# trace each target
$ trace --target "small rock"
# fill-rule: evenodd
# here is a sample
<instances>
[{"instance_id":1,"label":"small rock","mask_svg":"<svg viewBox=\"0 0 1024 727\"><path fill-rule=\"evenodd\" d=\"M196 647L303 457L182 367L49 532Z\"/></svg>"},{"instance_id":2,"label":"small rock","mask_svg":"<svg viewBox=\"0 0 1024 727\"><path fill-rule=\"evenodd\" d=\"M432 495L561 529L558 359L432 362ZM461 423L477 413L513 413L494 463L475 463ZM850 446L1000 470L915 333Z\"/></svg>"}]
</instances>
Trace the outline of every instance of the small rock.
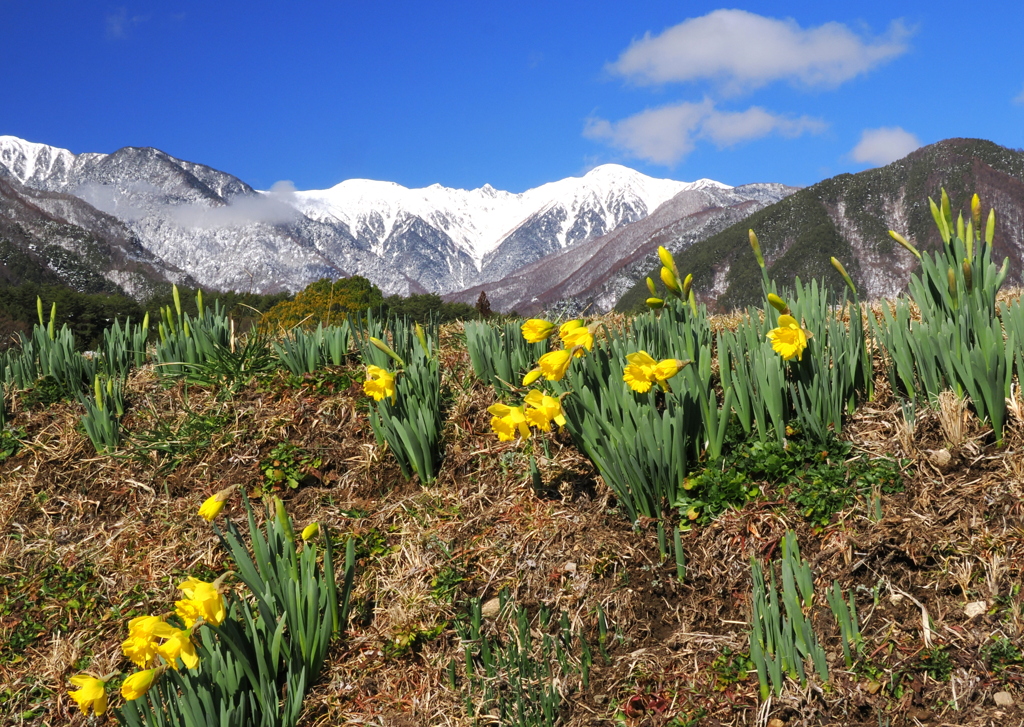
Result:
<instances>
[{"instance_id":1,"label":"small rock","mask_svg":"<svg viewBox=\"0 0 1024 727\"><path fill-rule=\"evenodd\" d=\"M996 705L1002 707L1010 707L1014 705L1014 700L1008 692L1002 691L994 694L993 698Z\"/></svg>"},{"instance_id":2,"label":"small rock","mask_svg":"<svg viewBox=\"0 0 1024 727\"><path fill-rule=\"evenodd\" d=\"M890 594L889 600L892 605L896 606L902 603L904 599L903 595L896 593Z\"/></svg>"},{"instance_id":3,"label":"small rock","mask_svg":"<svg viewBox=\"0 0 1024 727\"><path fill-rule=\"evenodd\" d=\"M948 449L943 448L936 450L927 450L929 456L929 460L931 464L939 468L943 468L949 465L952 458Z\"/></svg>"},{"instance_id":4,"label":"small rock","mask_svg":"<svg viewBox=\"0 0 1024 727\"><path fill-rule=\"evenodd\" d=\"M966 605L964 610L965 614L968 618L973 618L976 616L985 614L988 609L987 601L983 600L969 603Z\"/></svg>"},{"instance_id":5,"label":"small rock","mask_svg":"<svg viewBox=\"0 0 1024 727\"><path fill-rule=\"evenodd\" d=\"M500 612L500 602L499 598L495 597L484 603L481 607L481 613L484 618L496 618Z\"/></svg>"},{"instance_id":6,"label":"small rock","mask_svg":"<svg viewBox=\"0 0 1024 727\"><path fill-rule=\"evenodd\" d=\"M882 686L879 682L873 680L869 680L863 684L864 690L873 695L878 693Z\"/></svg>"},{"instance_id":7,"label":"small rock","mask_svg":"<svg viewBox=\"0 0 1024 727\"><path fill-rule=\"evenodd\" d=\"M571 574L575 574L577 571L577 564L574 562L567 562L563 567L564 572Z\"/></svg>"}]
</instances>

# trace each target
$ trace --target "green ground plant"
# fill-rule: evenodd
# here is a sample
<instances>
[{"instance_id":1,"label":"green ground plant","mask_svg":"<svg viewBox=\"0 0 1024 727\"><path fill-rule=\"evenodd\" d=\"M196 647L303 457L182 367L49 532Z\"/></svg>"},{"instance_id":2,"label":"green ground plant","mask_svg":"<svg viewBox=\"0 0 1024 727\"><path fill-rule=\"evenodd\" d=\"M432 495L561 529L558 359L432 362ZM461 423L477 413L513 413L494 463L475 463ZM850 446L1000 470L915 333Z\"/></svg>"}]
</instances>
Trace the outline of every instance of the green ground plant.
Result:
<instances>
[{"instance_id":1,"label":"green ground plant","mask_svg":"<svg viewBox=\"0 0 1024 727\"><path fill-rule=\"evenodd\" d=\"M493 627L484 621L480 599L470 601L468 614L453 624L463 650L461 665L453 658L448 667L449 686L461 693L467 714L478 720L497 720L500 724L521 727L553 727L560 722L560 705L564 696L579 685L587 689L595 654L586 637L573 630L567 612L553 612L543 605L534 616L526 607L515 605L505 591L499 594L499 614ZM607 655L606 644L611 634L601 613L601 655Z\"/></svg>"}]
</instances>

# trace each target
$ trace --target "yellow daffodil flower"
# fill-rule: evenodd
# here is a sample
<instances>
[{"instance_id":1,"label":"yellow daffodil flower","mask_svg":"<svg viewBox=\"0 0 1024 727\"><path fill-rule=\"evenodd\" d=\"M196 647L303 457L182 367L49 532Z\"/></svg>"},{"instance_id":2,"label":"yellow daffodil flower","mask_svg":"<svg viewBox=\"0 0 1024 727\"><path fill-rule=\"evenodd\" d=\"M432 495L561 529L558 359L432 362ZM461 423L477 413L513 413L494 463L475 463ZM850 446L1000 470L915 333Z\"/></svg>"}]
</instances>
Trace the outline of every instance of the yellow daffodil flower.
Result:
<instances>
[{"instance_id":1,"label":"yellow daffodil flower","mask_svg":"<svg viewBox=\"0 0 1024 727\"><path fill-rule=\"evenodd\" d=\"M545 379L549 380L558 381L562 379L567 371L573 354L567 350L556 350L543 355L538 361L538 366Z\"/></svg>"},{"instance_id":2,"label":"yellow daffodil flower","mask_svg":"<svg viewBox=\"0 0 1024 727\"><path fill-rule=\"evenodd\" d=\"M624 370L623 379L633 390L643 394L649 391L654 381L654 370L659 363L645 351L641 351L627 355L628 363Z\"/></svg>"},{"instance_id":3,"label":"yellow daffodil flower","mask_svg":"<svg viewBox=\"0 0 1024 727\"><path fill-rule=\"evenodd\" d=\"M525 397L524 402L528 407L525 412L526 419L532 425L543 431L550 431L552 420L560 427L565 426L566 422L559 399L546 394L538 390L533 390Z\"/></svg>"},{"instance_id":4,"label":"yellow daffodil flower","mask_svg":"<svg viewBox=\"0 0 1024 727\"><path fill-rule=\"evenodd\" d=\"M320 530L319 524L316 521L308 525L302 530L301 534L302 540L309 540L315 537L319 534Z\"/></svg>"},{"instance_id":5,"label":"yellow daffodil flower","mask_svg":"<svg viewBox=\"0 0 1024 727\"><path fill-rule=\"evenodd\" d=\"M584 355L584 349L587 351L592 350L594 342L594 337L588 326L581 325L571 329L564 333L561 337L567 349L575 349L574 355L577 357Z\"/></svg>"},{"instance_id":6,"label":"yellow daffodil flower","mask_svg":"<svg viewBox=\"0 0 1024 727\"><path fill-rule=\"evenodd\" d=\"M523 323L521 328L524 339L529 343L537 343L548 339L555 330L556 326L554 324L542 319L530 319Z\"/></svg>"},{"instance_id":7,"label":"yellow daffodil flower","mask_svg":"<svg viewBox=\"0 0 1024 727\"><path fill-rule=\"evenodd\" d=\"M802 328L795 318L789 315L780 315L778 321L780 326L768 332L767 337L771 342L772 348L786 360L791 360L795 357L802 361L802 353L806 349L809 336L807 331Z\"/></svg>"},{"instance_id":8,"label":"yellow daffodil flower","mask_svg":"<svg viewBox=\"0 0 1024 727\"><path fill-rule=\"evenodd\" d=\"M157 669L148 669L148 670L137 672L129 676L122 685L121 692L124 699L130 701L137 699L146 694L153 684L156 674Z\"/></svg>"},{"instance_id":9,"label":"yellow daffodil flower","mask_svg":"<svg viewBox=\"0 0 1024 727\"><path fill-rule=\"evenodd\" d=\"M584 324L582 319L574 319L564 323L559 326L559 336L564 341L567 334L572 331L583 326Z\"/></svg>"},{"instance_id":10,"label":"yellow daffodil flower","mask_svg":"<svg viewBox=\"0 0 1024 727\"><path fill-rule=\"evenodd\" d=\"M190 631L176 629L174 634L167 638L158 648L158 652L173 669L177 670L177 658L181 658L187 668L193 669L199 664L199 659L191 639Z\"/></svg>"},{"instance_id":11,"label":"yellow daffodil flower","mask_svg":"<svg viewBox=\"0 0 1024 727\"><path fill-rule=\"evenodd\" d=\"M222 623L226 615L224 599L214 584L198 580L191 577L177 587L188 597L175 602L176 614L183 620L188 628L192 627L197 620L202 619L207 623L217 627Z\"/></svg>"},{"instance_id":12,"label":"yellow daffodil flower","mask_svg":"<svg viewBox=\"0 0 1024 727\"><path fill-rule=\"evenodd\" d=\"M204 501L200 507L198 512L199 516L208 521L212 521L220 512L224 506L224 501L219 499L217 493Z\"/></svg>"},{"instance_id":13,"label":"yellow daffodil flower","mask_svg":"<svg viewBox=\"0 0 1024 727\"><path fill-rule=\"evenodd\" d=\"M394 375L385 369L374 365L367 365L367 377L363 385L364 393L371 397L376 401L380 401L387 397L394 401L396 394L394 379Z\"/></svg>"},{"instance_id":14,"label":"yellow daffodil flower","mask_svg":"<svg viewBox=\"0 0 1024 727\"><path fill-rule=\"evenodd\" d=\"M205 500L203 504L200 506L198 514L204 519L211 522L222 510L226 501L237 487L237 485L232 485L219 491Z\"/></svg>"},{"instance_id":15,"label":"yellow daffodil flower","mask_svg":"<svg viewBox=\"0 0 1024 727\"><path fill-rule=\"evenodd\" d=\"M530 437L531 433L522 407L511 407L498 403L488 408L488 412L492 414L491 426L498 435L500 441L513 441L518 433L525 439Z\"/></svg>"},{"instance_id":16,"label":"yellow daffodil flower","mask_svg":"<svg viewBox=\"0 0 1024 727\"><path fill-rule=\"evenodd\" d=\"M90 675L82 673L71 677L70 683L80 688L67 693L76 702L84 715L88 715L91 709L96 716L102 716L107 708L106 682Z\"/></svg>"},{"instance_id":17,"label":"yellow daffodil flower","mask_svg":"<svg viewBox=\"0 0 1024 727\"><path fill-rule=\"evenodd\" d=\"M627 355L628 365L624 368L623 379L631 388L639 393L646 393L655 382L664 390L669 390L667 380L673 377L688 363L675 359L665 359L659 362L654 359L645 351L641 351Z\"/></svg>"},{"instance_id":18,"label":"yellow daffodil flower","mask_svg":"<svg viewBox=\"0 0 1024 727\"><path fill-rule=\"evenodd\" d=\"M122 650L125 655L138 666L145 667L152 663L158 652L157 638L168 638L178 630L157 616L141 616L132 619L128 624L129 636L122 644Z\"/></svg>"},{"instance_id":19,"label":"yellow daffodil flower","mask_svg":"<svg viewBox=\"0 0 1024 727\"><path fill-rule=\"evenodd\" d=\"M654 378L658 383L663 385L669 379L675 376L682 368L686 363L676 359L665 359L657 363L654 372Z\"/></svg>"}]
</instances>

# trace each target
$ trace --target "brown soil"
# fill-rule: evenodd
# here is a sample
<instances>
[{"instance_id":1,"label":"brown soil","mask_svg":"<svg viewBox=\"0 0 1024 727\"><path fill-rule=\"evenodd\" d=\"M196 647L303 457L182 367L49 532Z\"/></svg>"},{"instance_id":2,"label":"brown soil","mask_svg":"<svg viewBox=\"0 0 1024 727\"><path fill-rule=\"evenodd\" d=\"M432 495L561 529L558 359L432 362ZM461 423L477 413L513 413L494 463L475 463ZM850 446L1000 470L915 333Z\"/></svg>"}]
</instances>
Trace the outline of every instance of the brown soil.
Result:
<instances>
[{"instance_id":1,"label":"brown soil","mask_svg":"<svg viewBox=\"0 0 1024 727\"><path fill-rule=\"evenodd\" d=\"M1020 591L1024 558L1024 422L1016 409L1001 448L969 413L962 441L950 442L937 412L922 412L912 434L880 376L876 400L861 407L844 432L859 452L907 460L904 492L884 497L882 520L872 519L864 500L834 517L828 527L812 527L789 503L754 503L684 535L686 581L677 581L675 563L661 561L653 522L630 527L592 466L561 432L527 443L499 443L488 427L493 390L476 381L453 331L448 331L443 352L448 392L444 461L438 481L429 486L403 480L396 462L374 442L356 366L327 386L291 381L282 374L250 385L240 395L221 401L216 391L164 385L147 369L129 383L126 428L135 436L170 424L170 455L127 445L112 456L97 456L77 425L78 405L60 404L45 410L17 411L13 425L24 432L22 451L0 464L0 708L0 724L76 725L87 723L67 694L67 678L88 666L100 674L130 667L119 651L128 617L166 610L184 576L220 573L223 559L208 524L194 514L205 497L237 483L256 493L264 486L260 463L277 442L290 442L322 459L299 488L278 490L298 525L316 520L362 544L351 622L309 696L303 725L469 725L461 697L447 682L448 661L462 653L450 622L465 612L466 598L489 600L505 589L519 605L565 610L578 631L594 639L598 603L616 632L609 666L596 659L588 688L566 682L562 711L563 725L936 725L1024 725L1024 598ZM829 654L830 682L789 683L782 696L760 702L756 674L747 669L751 557L777 557L781 537L792 528L816 576L815 630ZM836 624L823 598L834 579L856 596L866 647L852 670L845 668ZM537 456L545 487L535 492L529 472L529 451ZM996 705L996 693L1008 693L1012 705ZM225 512L239 518L237 498Z\"/></svg>"}]
</instances>

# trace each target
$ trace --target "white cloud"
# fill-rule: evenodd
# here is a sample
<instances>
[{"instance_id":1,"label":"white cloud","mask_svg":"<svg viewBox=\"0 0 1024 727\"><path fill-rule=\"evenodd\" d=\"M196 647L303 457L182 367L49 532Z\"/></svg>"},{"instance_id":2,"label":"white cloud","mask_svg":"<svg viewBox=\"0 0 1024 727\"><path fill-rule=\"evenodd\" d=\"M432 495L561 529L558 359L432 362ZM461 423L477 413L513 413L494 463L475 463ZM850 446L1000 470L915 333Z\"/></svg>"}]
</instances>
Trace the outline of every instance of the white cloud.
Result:
<instances>
[{"instance_id":1,"label":"white cloud","mask_svg":"<svg viewBox=\"0 0 1024 727\"><path fill-rule=\"evenodd\" d=\"M899 127L884 127L873 129L867 129L863 131L859 142L849 154L854 161L875 166L883 166L903 157L922 146L920 140L913 134Z\"/></svg>"},{"instance_id":2,"label":"white cloud","mask_svg":"<svg viewBox=\"0 0 1024 727\"><path fill-rule=\"evenodd\" d=\"M126 37L130 28L148 19L148 17L139 15L129 16L127 8L123 7L119 7L115 11L108 13L105 19L106 37L111 40L122 39Z\"/></svg>"},{"instance_id":3,"label":"white cloud","mask_svg":"<svg viewBox=\"0 0 1024 727\"><path fill-rule=\"evenodd\" d=\"M226 204L214 206L198 203L173 203L162 201L164 192L154 185L139 181L120 189L111 185L89 184L78 187L75 194L97 208L120 219L137 221L150 217L162 217L184 228L213 229L241 227L252 224L290 224L301 215L293 205L295 189L291 181L276 182L269 191L253 195L238 196L228 199Z\"/></svg>"},{"instance_id":4,"label":"white cloud","mask_svg":"<svg viewBox=\"0 0 1024 727\"><path fill-rule=\"evenodd\" d=\"M723 112L715 111L709 115L702 125L702 136L707 138L721 148L734 145L741 142L775 134L788 138L794 138L807 133L819 133L827 127L826 122L806 116L795 118L774 114L760 107L751 107L743 112Z\"/></svg>"},{"instance_id":5,"label":"white cloud","mask_svg":"<svg viewBox=\"0 0 1024 727\"><path fill-rule=\"evenodd\" d=\"M762 16L742 10L721 9L676 25L655 36L648 33L632 43L608 69L638 84L658 84L706 79L717 82L725 92L736 93L753 89L777 80L787 79L808 86L834 87L906 52L910 33L900 21L893 21L884 37L872 38L859 35L842 23L832 22L813 28L801 28L793 19L781 20Z\"/></svg>"},{"instance_id":6,"label":"white cloud","mask_svg":"<svg viewBox=\"0 0 1024 727\"><path fill-rule=\"evenodd\" d=\"M760 107L753 107L741 112L719 111L711 100L706 99L701 102L684 102L647 110L622 120L614 122L598 118L588 119L583 136L608 143L636 158L671 167L683 160L695 147L698 140L708 140L720 148L774 134L792 138L807 133L816 133L826 128L824 122L806 116L795 118L774 114Z\"/></svg>"}]
</instances>

